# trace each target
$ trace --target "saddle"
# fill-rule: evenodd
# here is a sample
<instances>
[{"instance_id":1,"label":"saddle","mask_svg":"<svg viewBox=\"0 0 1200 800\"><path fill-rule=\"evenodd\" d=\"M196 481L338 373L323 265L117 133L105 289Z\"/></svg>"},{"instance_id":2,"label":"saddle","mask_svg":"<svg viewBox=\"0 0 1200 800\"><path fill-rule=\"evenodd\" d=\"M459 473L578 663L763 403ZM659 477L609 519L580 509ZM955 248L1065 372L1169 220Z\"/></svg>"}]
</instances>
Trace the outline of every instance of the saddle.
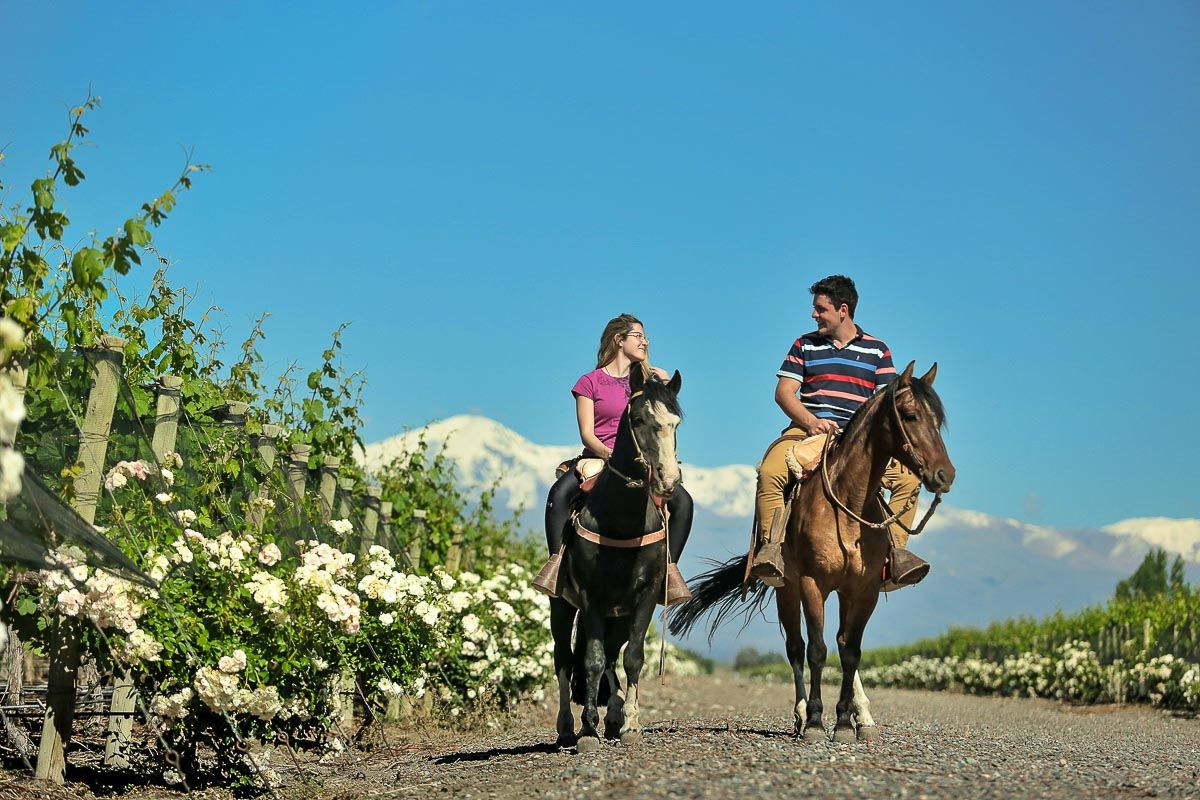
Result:
<instances>
[{"instance_id":1,"label":"saddle","mask_svg":"<svg viewBox=\"0 0 1200 800\"><path fill-rule=\"evenodd\" d=\"M823 454L828 434L818 434L804 438L794 437L798 439L785 453L785 459L794 480L798 483L803 483L819 465Z\"/></svg>"},{"instance_id":2,"label":"saddle","mask_svg":"<svg viewBox=\"0 0 1200 800\"><path fill-rule=\"evenodd\" d=\"M598 478L604 468L606 462L602 459L579 456L560 463L556 469L555 474L556 479L570 470L574 470L580 480L582 494L586 494L593 489Z\"/></svg>"}]
</instances>

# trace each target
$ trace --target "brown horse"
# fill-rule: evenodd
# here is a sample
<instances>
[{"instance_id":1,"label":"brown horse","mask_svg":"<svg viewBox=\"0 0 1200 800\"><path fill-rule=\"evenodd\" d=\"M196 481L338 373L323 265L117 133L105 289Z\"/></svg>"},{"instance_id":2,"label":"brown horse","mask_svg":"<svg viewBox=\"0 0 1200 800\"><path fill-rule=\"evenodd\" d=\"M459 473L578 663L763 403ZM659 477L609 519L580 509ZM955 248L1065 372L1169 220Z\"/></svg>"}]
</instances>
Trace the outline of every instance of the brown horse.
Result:
<instances>
[{"instance_id":1,"label":"brown horse","mask_svg":"<svg viewBox=\"0 0 1200 800\"><path fill-rule=\"evenodd\" d=\"M839 598L839 627L837 636L843 676L833 741L854 741L856 720L859 740L873 739L874 725L857 673L864 629L877 603L890 546L879 489L886 466L894 458L918 475L926 489L939 495L949 490L956 474L940 434L945 421L944 407L932 386L936 372L936 363L924 377L914 379L912 362L887 388L871 397L859 409L838 438L828 447L822 471L801 485L792 510L785 544L785 585L776 590L777 607L795 680L795 731L809 741L825 738L822 716L821 677L827 654L824 638L825 600L836 591ZM718 606L712 632L742 603L742 584L747 559L744 555L699 577L692 599L679 608L670 627L676 636L685 633L709 610ZM764 603L769 589L759 584L752 592L755 607ZM811 671L810 690L806 696L803 678L805 656ZM806 624L809 640L806 652L802 624Z\"/></svg>"}]
</instances>

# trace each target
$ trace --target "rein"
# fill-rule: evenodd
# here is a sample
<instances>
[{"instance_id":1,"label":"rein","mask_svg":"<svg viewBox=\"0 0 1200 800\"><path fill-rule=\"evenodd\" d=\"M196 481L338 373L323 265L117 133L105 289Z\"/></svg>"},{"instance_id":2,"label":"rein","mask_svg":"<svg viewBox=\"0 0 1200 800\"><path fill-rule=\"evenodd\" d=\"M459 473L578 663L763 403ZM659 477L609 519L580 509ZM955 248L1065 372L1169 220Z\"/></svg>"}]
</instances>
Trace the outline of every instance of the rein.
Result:
<instances>
[{"instance_id":1,"label":"rein","mask_svg":"<svg viewBox=\"0 0 1200 800\"><path fill-rule=\"evenodd\" d=\"M898 521L912 506L917 501L917 495L913 495L903 507L880 522L870 522L854 512L836 495L828 470L828 454L833 442L841 433L840 428L836 435L831 435L827 438L822 452L821 465L823 486L826 496L841 510L861 525L875 530L889 528L892 523L900 524L902 528L911 535L916 535L921 532L941 501L942 493L937 492L933 501L917 527L911 530ZM903 440L902 451L912 459L920 472L925 468L925 461L917 453L911 442L899 413L895 395L892 396L893 417ZM891 509L885 502L883 507Z\"/></svg>"}]
</instances>

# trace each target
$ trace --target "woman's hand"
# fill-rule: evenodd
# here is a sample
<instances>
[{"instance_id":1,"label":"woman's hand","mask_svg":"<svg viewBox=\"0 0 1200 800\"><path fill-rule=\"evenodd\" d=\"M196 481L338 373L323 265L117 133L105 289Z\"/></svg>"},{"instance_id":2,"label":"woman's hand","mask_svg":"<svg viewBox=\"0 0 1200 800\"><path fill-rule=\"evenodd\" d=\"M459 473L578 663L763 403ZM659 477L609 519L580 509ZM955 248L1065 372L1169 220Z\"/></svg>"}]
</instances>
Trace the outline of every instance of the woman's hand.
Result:
<instances>
[{"instance_id":1,"label":"woman's hand","mask_svg":"<svg viewBox=\"0 0 1200 800\"><path fill-rule=\"evenodd\" d=\"M669 382L671 379L671 375L665 370L659 367L650 366L650 370L654 377L656 377L660 382L665 383Z\"/></svg>"}]
</instances>

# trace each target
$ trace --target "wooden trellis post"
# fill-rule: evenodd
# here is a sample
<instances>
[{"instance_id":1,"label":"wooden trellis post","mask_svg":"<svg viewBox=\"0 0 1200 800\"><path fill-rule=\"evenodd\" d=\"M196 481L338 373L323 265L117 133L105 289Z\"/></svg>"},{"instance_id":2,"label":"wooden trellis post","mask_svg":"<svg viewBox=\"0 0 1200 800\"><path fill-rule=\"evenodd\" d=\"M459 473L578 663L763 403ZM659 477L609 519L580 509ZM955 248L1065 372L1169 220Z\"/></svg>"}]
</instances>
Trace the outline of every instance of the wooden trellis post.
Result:
<instances>
[{"instance_id":1,"label":"wooden trellis post","mask_svg":"<svg viewBox=\"0 0 1200 800\"><path fill-rule=\"evenodd\" d=\"M129 767L128 748L131 742L133 721L131 714L136 710L137 697L133 681L127 669L116 679L110 706L110 712L105 752L105 764L110 767L125 768ZM168 452L175 452L180 412L182 378L171 375L161 375L156 388L156 412L152 443L152 451L160 466Z\"/></svg>"},{"instance_id":2,"label":"wooden trellis post","mask_svg":"<svg viewBox=\"0 0 1200 800\"><path fill-rule=\"evenodd\" d=\"M340 467L340 458L335 456L325 456L319 471L319 493L322 502L320 511L323 522L328 522L333 519L333 509L338 483L338 471Z\"/></svg>"},{"instance_id":3,"label":"wooden trellis post","mask_svg":"<svg viewBox=\"0 0 1200 800\"><path fill-rule=\"evenodd\" d=\"M283 430L278 426L271 424L263 424L261 433L255 438L254 445L260 458L269 471L276 469L278 465L277 439ZM249 505L248 514L248 521L253 528L260 532L265 522L265 510L252 501ZM261 489L255 489L250 496L252 500L260 498L264 495Z\"/></svg>"},{"instance_id":4,"label":"wooden trellis post","mask_svg":"<svg viewBox=\"0 0 1200 800\"><path fill-rule=\"evenodd\" d=\"M363 519L364 527L361 544L361 552L365 554L375 542L378 527L380 506L380 488L372 486L368 486L364 506Z\"/></svg>"},{"instance_id":5,"label":"wooden trellis post","mask_svg":"<svg viewBox=\"0 0 1200 800\"><path fill-rule=\"evenodd\" d=\"M25 657L24 646L16 632L10 628L7 648L5 652L7 686L3 694L0 694L0 702L6 705L21 705L25 673ZM10 746L17 750L23 758L32 753L32 742L23 727L7 719L4 723L5 732ZM4 371L23 403L27 387L28 371L23 365L16 364L10 366ZM0 444L14 445L13 441Z\"/></svg>"},{"instance_id":6,"label":"wooden trellis post","mask_svg":"<svg viewBox=\"0 0 1200 800\"><path fill-rule=\"evenodd\" d=\"M92 385L82 428L78 460L82 468L74 483L75 495L72 506L88 524L93 524L102 480L109 433L118 393L124 338L103 335L93 351ZM47 704L35 773L38 778L50 780L60 785L65 782L65 748L70 741L75 699L75 681L80 659L78 630L74 620L59 618L54 623L49 653L50 663L47 692Z\"/></svg>"},{"instance_id":7,"label":"wooden trellis post","mask_svg":"<svg viewBox=\"0 0 1200 800\"><path fill-rule=\"evenodd\" d=\"M308 474L308 458L311 447L306 444L293 444L286 467L287 481L290 495L295 504L295 516L298 524L303 524L304 518L304 510L303 506Z\"/></svg>"},{"instance_id":8,"label":"wooden trellis post","mask_svg":"<svg viewBox=\"0 0 1200 800\"><path fill-rule=\"evenodd\" d=\"M445 568L447 572L452 574L459 571L464 538L463 531L461 526L455 526L452 533L451 543L447 552L445 563Z\"/></svg>"},{"instance_id":9,"label":"wooden trellis post","mask_svg":"<svg viewBox=\"0 0 1200 800\"><path fill-rule=\"evenodd\" d=\"M426 509L414 509L412 513L415 529L411 540L408 545L407 552L410 565L413 571L419 573L421 561L422 544L426 533L427 513Z\"/></svg>"},{"instance_id":10,"label":"wooden trellis post","mask_svg":"<svg viewBox=\"0 0 1200 800\"><path fill-rule=\"evenodd\" d=\"M380 527L385 544L390 549L394 544L392 532L391 518L393 511L393 501L382 501L380 505Z\"/></svg>"},{"instance_id":11,"label":"wooden trellis post","mask_svg":"<svg viewBox=\"0 0 1200 800\"><path fill-rule=\"evenodd\" d=\"M350 511L349 498L353 491L355 484L355 480L351 477L338 478L338 486L340 490L340 496L337 513L339 518L348 519L350 515Z\"/></svg>"}]
</instances>

